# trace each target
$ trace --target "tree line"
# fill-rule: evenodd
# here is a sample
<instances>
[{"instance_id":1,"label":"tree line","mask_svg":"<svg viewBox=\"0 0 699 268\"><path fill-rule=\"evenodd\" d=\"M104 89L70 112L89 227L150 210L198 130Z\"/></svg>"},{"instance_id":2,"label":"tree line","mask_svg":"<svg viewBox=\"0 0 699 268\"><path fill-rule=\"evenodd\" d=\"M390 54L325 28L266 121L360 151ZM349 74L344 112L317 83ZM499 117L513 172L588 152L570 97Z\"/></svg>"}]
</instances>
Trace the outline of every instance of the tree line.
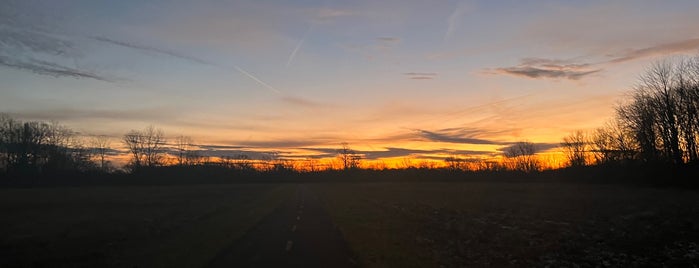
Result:
<instances>
[{"instance_id":1,"label":"tree line","mask_svg":"<svg viewBox=\"0 0 699 268\"><path fill-rule=\"evenodd\" d=\"M69 171L85 171L98 168L90 158L90 153L81 140L76 138L76 133L66 127L54 122L50 123L35 121L25 122L14 119L6 115L0 114L0 171L9 174L17 174L36 175L44 173L59 173Z\"/></svg>"},{"instance_id":2,"label":"tree line","mask_svg":"<svg viewBox=\"0 0 699 268\"><path fill-rule=\"evenodd\" d=\"M615 116L603 126L593 131L576 131L563 138L561 146L567 157L569 166L576 167L591 165L626 165L634 163L638 164L676 167L696 165L699 161L699 92L699 56L661 60L654 63L640 76L639 80L623 103L617 104Z\"/></svg>"}]
</instances>

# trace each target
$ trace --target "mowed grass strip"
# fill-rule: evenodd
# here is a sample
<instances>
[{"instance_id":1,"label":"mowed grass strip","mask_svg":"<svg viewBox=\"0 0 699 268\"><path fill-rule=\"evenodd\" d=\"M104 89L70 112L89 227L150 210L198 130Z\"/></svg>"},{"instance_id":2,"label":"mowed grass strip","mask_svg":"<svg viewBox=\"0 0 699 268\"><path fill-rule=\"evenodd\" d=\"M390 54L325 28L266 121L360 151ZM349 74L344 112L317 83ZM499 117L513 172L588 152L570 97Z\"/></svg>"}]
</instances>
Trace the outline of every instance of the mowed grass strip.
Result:
<instances>
[{"instance_id":1,"label":"mowed grass strip","mask_svg":"<svg viewBox=\"0 0 699 268\"><path fill-rule=\"evenodd\" d=\"M223 248L241 236L256 223L293 194L294 187L290 185L252 184L248 185L204 185L182 186L59 188L43 189L0 189L0 267L30 266L59 267L202 267Z\"/></svg>"},{"instance_id":2,"label":"mowed grass strip","mask_svg":"<svg viewBox=\"0 0 699 268\"><path fill-rule=\"evenodd\" d=\"M360 184L342 183L313 185L323 199L328 211L364 266L371 267L467 267L504 266L571 267L576 266L607 267L668 266L699 266L699 196L695 190L660 189L607 185L540 183L364 183Z\"/></svg>"}]
</instances>

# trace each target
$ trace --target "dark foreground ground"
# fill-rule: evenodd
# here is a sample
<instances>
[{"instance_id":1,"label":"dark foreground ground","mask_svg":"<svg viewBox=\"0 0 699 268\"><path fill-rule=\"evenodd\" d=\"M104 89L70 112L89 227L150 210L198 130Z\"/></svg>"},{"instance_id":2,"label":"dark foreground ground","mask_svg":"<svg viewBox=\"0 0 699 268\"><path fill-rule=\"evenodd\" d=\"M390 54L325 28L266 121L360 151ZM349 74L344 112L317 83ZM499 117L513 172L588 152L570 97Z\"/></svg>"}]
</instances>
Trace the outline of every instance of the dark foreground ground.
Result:
<instances>
[{"instance_id":1,"label":"dark foreground ground","mask_svg":"<svg viewBox=\"0 0 699 268\"><path fill-rule=\"evenodd\" d=\"M699 266L699 195L696 190L664 189L631 186L586 184L453 182L449 183L360 183L260 184L128 187L90 187L27 189L0 189L0 267L262 267L266 266L319 267L472 267L495 266L581 267Z\"/></svg>"},{"instance_id":2,"label":"dark foreground ground","mask_svg":"<svg viewBox=\"0 0 699 268\"><path fill-rule=\"evenodd\" d=\"M347 267L357 267L358 264L350 249L326 212L316 194L310 191L307 186L302 185L297 187L294 197L283 204L242 237L224 249L209 263L208 267L334 267L338 268Z\"/></svg>"},{"instance_id":3,"label":"dark foreground ground","mask_svg":"<svg viewBox=\"0 0 699 268\"><path fill-rule=\"evenodd\" d=\"M314 186L325 199L328 210L365 267L645 267L699 267L699 193L695 190L665 189L612 185L541 183L367 183L363 184L319 184Z\"/></svg>"},{"instance_id":4,"label":"dark foreground ground","mask_svg":"<svg viewBox=\"0 0 699 268\"><path fill-rule=\"evenodd\" d=\"M53 188L35 189L0 189L0 267L203 267L223 248L243 235L263 218L271 213L294 193L295 186L260 184L256 185L209 185L187 186Z\"/></svg>"}]
</instances>

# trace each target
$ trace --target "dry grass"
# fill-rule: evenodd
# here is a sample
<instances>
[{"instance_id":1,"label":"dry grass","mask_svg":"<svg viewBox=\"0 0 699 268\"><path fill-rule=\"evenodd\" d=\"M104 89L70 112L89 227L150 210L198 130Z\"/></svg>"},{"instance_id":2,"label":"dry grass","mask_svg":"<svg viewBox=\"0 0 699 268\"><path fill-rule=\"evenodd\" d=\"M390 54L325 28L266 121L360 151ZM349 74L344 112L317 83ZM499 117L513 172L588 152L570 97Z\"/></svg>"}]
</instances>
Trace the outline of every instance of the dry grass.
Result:
<instances>
[{"instance_id":1,"label":"dry grass","mask_svg":"<svg viewBox=\"0 0 699 268\"><path fill-rule=\"evenodd\" d=\"M542 183L536 184L513 183L366 183L362 184L324 184L315 186L325 201L329 212L340 229L365 266L372 267L466 267L503 266L576 267L699 266L699 196L697 192L672 189L654 189L623 186Z\"/></svg>"},{"instance_id":2,"label":"dry grass","mask_svg":"<svg viewBox=\"0 0 699 268\"><path fill-rule=\"evenodd\" d=\"M222 248L236 239L293 193L293 187L274 185L201 185L193 186L58 188L50 189L0 189L0 267L22 266L45 267L199 267L207 263Z\"/></svg>"}]
</instances>

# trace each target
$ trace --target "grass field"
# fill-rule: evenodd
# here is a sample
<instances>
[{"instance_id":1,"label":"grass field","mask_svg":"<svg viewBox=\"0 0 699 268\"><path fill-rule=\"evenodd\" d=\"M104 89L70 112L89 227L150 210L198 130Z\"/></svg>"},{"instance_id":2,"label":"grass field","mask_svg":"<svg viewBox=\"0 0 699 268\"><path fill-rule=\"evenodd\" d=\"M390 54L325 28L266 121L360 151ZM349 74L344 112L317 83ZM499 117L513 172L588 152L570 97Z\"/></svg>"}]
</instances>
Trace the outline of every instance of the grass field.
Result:
<instances>
[{"instance_id":1,"label":"grass field","mask_svg":"<svg viewBox=\"0 0 699 268\"><path fill-rule=\"evenodd\" d=\"M473 267L494 266L531 267L626 267L645 266L690 267L699 265L699 194L695 191L671 189L654 189L625 186L539 183L355 183L313 185L325 201L329 212L365 267Z\"/></svg>"},{"instance_id":2,"label":"grass field","mask_svg":"<svg viewBox=\"0 0 699 268\"><path fill-rule=\"evenodd\" d=\"M50 188L38 189L0 189L0 267L200 267L205 264L223 248L231 243L293 193L294 185L210 185L188 186Z\"/></svg>"}]
</instances>

